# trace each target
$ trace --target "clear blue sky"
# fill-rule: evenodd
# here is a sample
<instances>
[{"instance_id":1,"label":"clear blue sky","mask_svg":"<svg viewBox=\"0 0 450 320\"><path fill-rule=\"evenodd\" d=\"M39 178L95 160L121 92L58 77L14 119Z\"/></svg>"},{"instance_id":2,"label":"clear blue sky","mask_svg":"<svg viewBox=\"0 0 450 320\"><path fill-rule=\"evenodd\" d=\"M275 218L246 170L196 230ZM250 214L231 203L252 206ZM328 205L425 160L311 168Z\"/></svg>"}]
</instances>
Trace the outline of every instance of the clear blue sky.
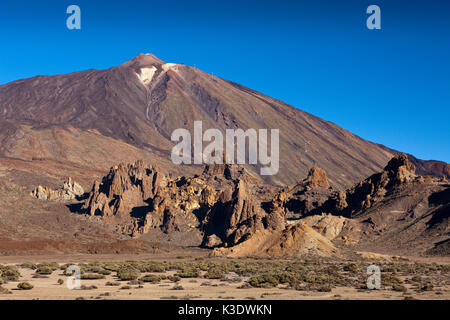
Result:
<instances>
[{"instance_id":1,"label":"clear blue sky","mask_svg":"<svg viewBox=\"0 0 450 320\"><path fill-rule=\"evenodd\" d=\"M343 1L188 0L184 1L167 0L87 1L82 0L28 1L11 0L0 3L0 28L2 43L0 54L0 84L31 76L67 73L91 68L102 69L118 65L141 53L152 53L167 62L184 63L252 88L337 124L364 138L414 155L423 159L435 159L450 162L450 1L349 0ZM82 28L79 32L66 29L66 7L71 4L80 5L82 13ZM367 30L365 10L371 3L381 6L382 30Z\"/></svg>"}]
</instances>

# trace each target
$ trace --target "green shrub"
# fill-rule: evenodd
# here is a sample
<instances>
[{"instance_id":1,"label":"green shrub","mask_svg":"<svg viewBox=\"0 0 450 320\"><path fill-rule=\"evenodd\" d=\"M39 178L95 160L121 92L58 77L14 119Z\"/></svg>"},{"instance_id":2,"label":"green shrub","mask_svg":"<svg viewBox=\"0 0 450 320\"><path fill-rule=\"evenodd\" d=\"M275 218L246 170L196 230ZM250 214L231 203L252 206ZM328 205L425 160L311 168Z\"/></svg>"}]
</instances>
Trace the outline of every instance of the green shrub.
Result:
<instances>
[{"instance_id":1,"label":"green shrub","mask_svg":"<svg viewBox=\"0 0 450 320\"><path fill-rule=\"evenodd\" d=\"M1 266L0 271L2 279L3 278L5 278L10 281L18 281L21 275L20 274L19 269L15 266Z\"/></svg>"},{"instance_id":2,"label":"green shrub","mask_svg":"<svg viewBox=\"0 0 450 320\"><path fill-rule=\"evenodd\" d=\"M118 264L114 263L105 263L103 264L102 265L103 269L107 270L108 271L116 272L122 267Z\"/></svg>"},{"instance_id":3,"label":"green shrub","mask_svg":"<svg viewBox=\"0 0 450 320\"><path fill-rule=\"evenodd\" d=\"M85 271L91 273L99 273L103 271L104 270L101 266L95 265L93 266L92 266L85 268Z\"/></svg>"},{"instance_id":4,"label":"green shrub","mask_svg":"<svg viewBox=\"0 0 450 320\"><path fill-rule=\"evenodd\" d=\"M1 286L0 287L0 294L7 294L11 293L8 289Z\"/></svg>"},{"instance_id":5,"label":"green shrub","mask_svg":"<svg viewBox=\"0 0 450 320\"><path fill-rule=\"evenodd\" d=\"M91 280L104 279L105 277L104 275L92 273L87 273L89 274L82 274L80 277L80 279L85 280Z\"/></svg>"},{"instance_id":6,"label":"green shrub","mask_svg":"<svg viewBox=\"0 0 450 320\"><path fill-rule=\"evenodd\" d=\"M317 290L319 292L331 292L332 290L332 288L328 285L324 285L320 286Z\"/></svg>"},{"instance_id":7,"label":"green shrub","mask_svg":"<svg viewBox=\"0 0 450 320\"><path fill-rule=\"evenodd\" d=\"M112 274L111 273L111 271L103 269L99 271L98 274L104 275L104 276Z\"/></svg>"},{"instance_id":8,"label":"green shrub","mask_svg":"<svg viewBox=\"0 0 450 320\"><path fill-rule=\"evenodd\" d=\"M23 290L30 290L34 288L35 287L31 284L27 282L22 282L17 285L17 287L18 289Z\"/></svg>"},{"instance_id":9,"label":"green shrub","mask_svg":"<svg viewBox=\"0 0 450 320\"><path fill-rule=\"evenodd\" d=\"M176 273L175 276L177 276L181 278L196 278L200 276L199 273L199 271L195 268L185 268L187 269L183 269L183 270Z\"/></svg>"},{"instance_id":10,"label":"green shrub","mask_svg":"<svg viewBox=\"0 0 450 320\"><path fill-rule=\"evenodd\" d=\"M124 266L117 271L117 277L122 281L126 281L135 280L140 276L140 272L136 269L133 267L128 266Z\"/></svg>"},{"instance_id":11,"label":"green shrub","mask_svg":"<svg viewBox=\"0 0 450 320\"><path fill-rule=\"evenodd\" d=\"M173 276L167 276L167 278L166 279L171 281L174 282L178 282L182 279L181 278L175 275L171 275Z\"/></svg>"},{"instance_id":12,"label":"green shrub","mask_svg":"<svg viewBox=\"0 0 450 320\"><path fill-rule=\"evenodd\" d=\"M172 288L169 290L184 290L184 286L183 288L182 286L177 284L178 285L176 285Z\"/></svg>"},{"instance_id":13,"label":"green shrub","mask_svg":"<svg viewBox=\"0 0 450 320\"><path fill-rule=\"evenodd\" d=\"M350 264L346 264L343 268L344 271L351 272L356 272L358 271L358 267L357 264L353 263L348 263Z\"/></svg>"},{"instance_id":14,"label":"green shrub","mask_svg":"<svg viewBox=\"0 0 450 320\"><path fill-rule=\"evenodd\" d=\"M252 287L259 287L268 288L275 287L279 284L279 280L278 279L275 275L271 274L265 274L263 275L255 276L250 278L248 282Z\"/></svg>"},{"instance_id":15,"label":"green shrub","mask_svg":"<svg viewBox=\"0 0 450 320\"><path fill-rule=\"evenodd\" d=\"M434 288L433 284L429 283L427 283L423 286L422 286L421 290L424 291L432 291Z\"/></svg>"},{"instance_id":16,"label":"green shrub","mask_svg":"<svg viewBox=\"0 0 450 320\"><path fill-rule=\"evenodd\" d=\"M50 275L53 273L54 269L48 266L40 266L36 269L35 273L41 275Z\"/></svg>"},{"instance_id":17,"label":"green shrub","mask_svg":"<svg viewBox=\"0 0 450 320\"><path fill-rule=\"evenodd\" d=\"M154 275L148 274L150 275L145 275L145 276L140 278L139 280L145 282L155 283L159 283L161 281L161 277Z\"/></svg>"},{"instance_id":18,"label":"green shrub","mask_svg":"<svg viewBox=\"0 0 450 320\"><path fill-rule=\"evenodd\" d=\"M151 272L162 273L166 271L166 267L163 263L155 262L147 262L149 263L144 263L133 266L135 267L141 272Z\"/></svg>"},{"instance_id":19,"label":"green shrub","mask_svg":"<svg viewBox=\"0 0 450 320\"><path fill-rule=\"evenodd\" d=\"M64 280L62 279L58 279L57 283L60 285L63 285L64 284Z\"/></svg>"},{"instance_id":20,"label":"green shrub","mask_svg":"<svg viewBox=\"0 0 450 320\"><path fill-rule=\"evenodd\" d=\"M401 284L404 282L401 279L391 274L383 274L381 278L382 278L382 283L388 285Z\"/></svg>"},{"instance_id":21,"label":"green shrub","mask_svg":"<svg viewBox=\"0 0 450 320\"><path fill-rule=\"evenodd\" d=\"M25 262L21 264L20 267L27 269L29 269L33 270L37 269L37 265L31 262Z\"/></svg>"},{"instance_id":22,"label":"green shrub","mask_svg":"<svg viewBox=\"0 0 450 320\"><path fill-rule=\"evenodd\" d=\"M37 268L46 267L51 268L53 272L54 271L58 270L60 267L58 263L54 262L45 262L37 264Z\"/></svg>"},{"instance_id":23,"label":"green shrub","mask_svg":"<svg viewBox=\"0 0 450 320\"><path fill-rule=\"evenodd\" d=\"M222 268L218 267L211 267L213 268L209 268L207 272L204 275L205 278L212 279L224 279L226 274L227 274L227 271Z\"/></svg>"},{"instance_id":24,"label":"green shrub","mask_svg":"<svg viewBox=\"0 0 450 320\"><path fill-rule=\"evenodd\" d=\"M402 292L406 292L407 290L408 289L404 286L399 284L394 284L392 287L393 290L395 291Z\"/></svg>"}]
</instances>

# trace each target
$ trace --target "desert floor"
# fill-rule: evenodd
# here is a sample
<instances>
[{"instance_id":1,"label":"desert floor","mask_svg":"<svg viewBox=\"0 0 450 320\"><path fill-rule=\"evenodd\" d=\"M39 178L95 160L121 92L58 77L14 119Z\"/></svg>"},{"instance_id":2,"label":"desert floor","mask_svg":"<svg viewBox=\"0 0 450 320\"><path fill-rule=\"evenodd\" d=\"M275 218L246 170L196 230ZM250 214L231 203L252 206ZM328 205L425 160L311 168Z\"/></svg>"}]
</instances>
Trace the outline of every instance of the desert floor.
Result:
<instances>
[{"instance_id":1,"label":"desert floor","mask_svg":"<svg viewBox=\"0 0 450 320\"><path fill-rule=\"evenodd\" d=\"M146 255L115 255L15 256L0 256L0 265L17 265L21 275L19 281L6 281L1 286L4 292L0 294L0 300L60 300L89 299L93 300L126 299L223 299L230 300L237 299L276 300L343 299L367 299L371 300L382 299L429 299L450 300L450 280L448 269L450 262L448 258L430 259L419 258L415 260L405 259L400 262L389 260L378 261L389 272L394 266L421 266L419 270L390 272L389 276L395 275L401 282L404 290L395 290L391 284L383 286L380 290L370 290L355 286L354 282L348 285L333 285L328 293L307 288L299 289L282 282L274 287L253 287L247 284L252 275L242 276L232 272L226 274L225 279L213 279L205 278L205 271L201 271L198 276L182 278L177 281L164 279L157 283L134 281L119 281L115 271L101 279L89 280L81 280L82 288L71 290L67 288L67 277L61 269L55 270L49 275L36 277L36 270L19 266L25 262L40 263L44 261L57 261L61 266L66 263L89 263L105 261L123 262L132 260L137 261L163 263L172 261L179 264L209 263L252 263L265 268L269 263L278 263L277 259L234 259L202 257L202 253L194 252L193 255L183 257ZM176 274L177 270L168 270L164 272L147 272L140 275L171 276ZM21 282L27 282L35 286L30 290L21 290L16 287ZM303 262L311 270L324 268L320 263ZM375 261L356 261L358 268L364 269L360 274L365 274L364 266ZM348 261L328 262L336 267L354 262ZM432 290L422 290L425 282L434 284ZM422 276L422 283L416 283L411 280L415 276ZM349 279L352 279L352 272L339 271ZM63 280L64 284L58 284L59 279ZM285 263L296 263L295 260ZM114 282L114 286L106 284Z\"/></svg>"}]
</instances>

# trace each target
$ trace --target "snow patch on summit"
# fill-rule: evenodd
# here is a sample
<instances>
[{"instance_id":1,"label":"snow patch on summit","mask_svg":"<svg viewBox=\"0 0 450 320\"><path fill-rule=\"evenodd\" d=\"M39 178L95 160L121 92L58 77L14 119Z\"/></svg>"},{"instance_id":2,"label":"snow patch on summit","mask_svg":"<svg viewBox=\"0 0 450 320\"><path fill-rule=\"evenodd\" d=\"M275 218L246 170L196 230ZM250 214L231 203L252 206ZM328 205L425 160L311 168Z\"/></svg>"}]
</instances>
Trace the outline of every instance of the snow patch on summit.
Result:
<instances>
[{"instance_id":1,"label":"snow patch on summit","mask_svg":"<svg viewBox=\"0 0 450 320\"><path fill-rule=\"evenodd\" d=\"M140 73L137 73L137 75L139 79L144 85L148 85L152 80L157 68L153 66L148 68L149 67L142 68L140 69Z\"/></svg>"},{"instance_id":2,"label":"snow patch on summit","mask_svg":"<svg viewBox=\"0 0 450 320\"><path fill-rule=\"evenodd\" d=\"M162 66L163 70L167 72L168 70L172 70L177 71L177 68L176 68L178 65L174 63L167 63L163 65Z\"/></svg>"}]
</instances>

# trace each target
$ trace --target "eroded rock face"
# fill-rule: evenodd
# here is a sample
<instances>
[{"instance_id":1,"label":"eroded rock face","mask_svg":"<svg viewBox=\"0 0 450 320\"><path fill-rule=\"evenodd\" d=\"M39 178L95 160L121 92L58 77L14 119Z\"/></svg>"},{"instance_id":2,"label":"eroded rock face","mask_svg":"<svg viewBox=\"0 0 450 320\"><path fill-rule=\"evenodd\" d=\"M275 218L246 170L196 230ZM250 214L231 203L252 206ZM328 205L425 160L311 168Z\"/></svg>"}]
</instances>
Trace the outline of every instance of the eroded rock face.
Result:
<instances>
[{"instance_id":1,"label":"eroded rock face","mask_svg":"<svg viewBox=\"0 0 450 320\"><path fill-rule=\"evenodd\" d=\"M235 246L228 248L215 248L212 254L217 256L244 257L249 255L275 257L299 257L308 255L312 255L328 257L337 256L341 255L340 250L335 247L330 240L323 236L307 225L302 223L291 225L282 230L271 231L267 230L257 230L251 238Z\"/></svg>"},{"instance_id":2,"label":"eroded rock face","mask_svg":"<svg viewBox=\"0 0 450 320\"><path fill-rule=\"evenodd\" d=\"M153 199L164 179L155 167L142 161L138 161L133 164L121 164L110 169L109 174L103 178L102 182L95 181L91 192L83 208L89 215L97 215L105 217L118 217L129 218L130 213L134 213L139 216L139 209L148 206L147 201Z\"/></svg>"},{"instance_id":3,"label":"eroded rock face","mask_svg":"<svg viewBox=\"0 0 450 320\"><path fill-rule=\"evenodd\" d=\"M59 200L64 201L73 200L80 196L84 194L84 189L69 176L64 182L62 189L56 190L47 187L39 186L33 190L30 194L38 199L43 200Z\"/></svg>"},{"instance_id":4,"label":"eroded rock face","mask_svg":"<svg viewBox=\"0 0 450 320\"><path fill-rule=\"evenodd\" d=\"M230 186L219 194L217 203L208 210L203 225L204 225L205 235L203 245L209 247L211 237L215 238L214 246L217 246L217 239L221 239L223 246L233 246L249 238L258 230L278 230L284 228L284 219L279 212L274 211L269 213L265 212L249 188L248 183L243 179L238 179L234 186Z\"/></svg>"},{"instance_id":5,"label":"eroded rock face","mask_svg":"<svg viewBox=\"0 0 450 320\"><path fill-rule=\"evenodd\" d=\"M314 167L309 171L308 176L305 180L305 184L311 187L315 187L328 188L330 187L326 174L325 170L322 169L318 167Z\"/></svg>"},{"instance_id":6,"label":"eroded rock face","mask_svg":"<svg viewBox=\"0 0 450 320\"><path fill-rule=\"evenodd\" d=\"M245 174L245 169L236 165L224 164L211 164L205 166L205 171L204 169L203 175L216 176L222 176L229 180L233 180L244 174Z\"/></svg>"},{"instance_id":7,"label":"eroded rock face","mask_svg":"<svg viewBox=\"0 0 450 320\"><path fill-rule=\"evenodd\" d=\"M333 193L333 191L329 184L326 173L323 169L314 166L309 172L308 176L293 186L289 186L277 192L270 205L272 210L277 211L288 218L298 218L313 210L324 203Z\"/></svg>"},{"instance_id":8,"label":"eroded rock face","mask_svg":"<svg viewBox=\"0 0 450 320\"><path fill-rule=\"evenodd\" d=\"M404 153L391 159L382 172L373 175L356 185L352 188L345 191L340 191L334 194L326 203L311 211L311 213L317 213L326 212L351 218L360 212L368 209L383 199L388 195L395 190L400 190L403 186L415 181L419 183L423 182L423 177L415 176L415 166L409 162L408 158Z\"/></svg>"},{"instance_id":9,"label":"eroded rock face","mask_svg":"<svg viewBox=\"0 0 450 320\"><path fill-rule=\"evenodd\" d=\"M346 218L341 216L334 216L330 214L322 214L320 215L315 215L309 216L301 220L301 222L307 225L315 230L325 237L330 240L337 240L341 241L344 245L354 244L358 242L360 238L361 234L362 227L361 223L355 220Z\"/></svg>"},{"instance_id":10,"label":"eroded rock face","mask_svg":"<svg viewBox=\"0 0 450 320\"><path fill-rule=\"evenodd\" d=\"M87 214L99 216L106 220L117 224L120 232L127 233L134 236L147 233L153 229L157 229L168 234L175 232L188 232L193 229L203 233L203 245L207 247L226 246L232 246L250 237L255 231L264 229L277 230L284 227L284 217L276 212L268 213L261 208L261 201L252 190L256 188L257 183L240 168L232 165L215 165L207 166L202 176L172 178L164 177L152 166L139 161L133 164L126 165L122 164L111 169L109 174L103 178L102 182L96 181L90 194L83 207Z\"/></svg>"},{"instance_id":11,"label":"eroded rock face","mask_svg":"<svg viewBox=\"0 0 450 320\"><path fill-rule=\"evenodd\" d=\"M186 231L199 227L206 211L210 206L214 205L216 198L216 193L214 189L206 185L205 180L200 177L189 178L183 177L173 179L169 179L166 185L158 190L152 201L144 222L139 232L144 234L153 228L161 228L162 232L169 233L176 231Z\"/></svg>"},{"instance_id":12,"label":"eroded rock face","mask_svg":"<svg viewBox=\"0 0 450 320\"><path fill-rule=\"evenodd\" d=\"M448 192L441 189L446 188L441 180L414 175L414 167L403 154L391 160L382 172L375 174L347 190L334 191L329 185L325 171L319 168L312 168L307 177L294 185L281 188L268 185L251 176L239 167L227 165L208 165L200 176L174 178L161 175L156 168L141 161L131 164L113 167L101 182L95 182L91 193L85 203L84 208L88 214L98 216L106 222L115 224L119 232L135 236L146 234L146 238L154 236L158 239L181 239L192 244L214 249L214 254L232 256L260 255L265 256L288 256L295 257L311 254L327 256L338 256L342 253L334 245L360 245L367 239L377 239L402 218L407 225L415 225L411 221L417 217L429 220L426 232L443 234L447 232L445 211ZM430 221L428 209L437 211ZM74 188L73 184L67 183L69 190Z\"/></svg>"}]
</instances>

